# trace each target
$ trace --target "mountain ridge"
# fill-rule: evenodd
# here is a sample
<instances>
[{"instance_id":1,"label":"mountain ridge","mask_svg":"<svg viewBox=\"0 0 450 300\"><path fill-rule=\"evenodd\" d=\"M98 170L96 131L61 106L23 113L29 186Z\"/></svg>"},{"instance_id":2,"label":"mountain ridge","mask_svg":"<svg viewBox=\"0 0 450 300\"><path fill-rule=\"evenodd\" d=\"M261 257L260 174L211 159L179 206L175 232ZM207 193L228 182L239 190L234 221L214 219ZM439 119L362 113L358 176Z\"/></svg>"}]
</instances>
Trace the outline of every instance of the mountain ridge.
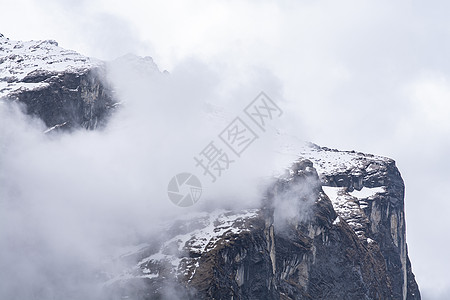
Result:
<instances>
[{"instance_id":1,"label":"mountain ridge","mask_svg":"<svg viewBox=\"0 0 450 300\"><path fill-rule=\"evenodd\" d=\"M317 164L321 156L327 159L323 152L350 156L371 173L363 176L362 184L358 177L353 180L342 180L342 175L357 176L362 174L349 175L359 164L348 164L353 159L342 159L348 163L340 170L350 169L350 173L331 172L326 168L327 174L317 172L312 161L301 156L284 177L280 177L269 190L262 207L243 211L218 211L180 223L174 222L175 230L167 230L174 234L163 242L158 250L153 243L151 252L144 247L126 257L138 256L135 266L108 282L108 289L127 297L127 287L133 286L135 299L166 299L159 292L163 285L162 278L170 278L180 288L179 292L181 299L420 299L420 293L412 271L407 253L404 226L403 199L402 180L393 160L351 151L340 152L315 145L302 155L314 158ZM297 216L278 214L276 210L283 206L281 201L287 201L291 210L299 209ZM375 172L371 164L377 161L380 166ZM136 286L136 280L144 286L141 290Z\"/></svg>"}]
</instances>

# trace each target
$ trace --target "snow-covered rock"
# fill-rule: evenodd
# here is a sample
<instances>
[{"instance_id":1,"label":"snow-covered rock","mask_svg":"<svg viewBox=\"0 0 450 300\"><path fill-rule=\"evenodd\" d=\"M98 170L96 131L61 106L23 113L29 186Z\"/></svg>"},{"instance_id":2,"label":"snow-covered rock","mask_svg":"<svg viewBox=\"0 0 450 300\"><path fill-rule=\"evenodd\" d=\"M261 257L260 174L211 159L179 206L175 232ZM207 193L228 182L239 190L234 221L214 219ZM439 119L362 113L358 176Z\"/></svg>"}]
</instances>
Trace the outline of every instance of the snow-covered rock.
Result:
<instances>
[{"instance_id":1,"label":"snow-covered rock","mask_svg":"<svg viewBox=\"0 0 450 300\"><path fill-rule=\"evenodd\" d=\"M114 104L112 92L105 79L105 64L101 61L84 56L74 51L61 48L56 41L51 40L33 41L13 41L1 35L0 40L0 98L19 101L25 105L26 113L40 117L49 128L60 128L64 129L80 127L91 129L95 128L104 122Z\"/></svg>"},{"instance_id":2,"label":"snow-covered rock","mask_svg":"<svg viewBox=\"0 0 450 300\"><path fill-rule=\"evenodd\" d=\"M136 280L143 280L141 290L137 289L138 299L152 299L161 295L161 287L169 278L180 288L177 293L184 299L310 299L399 299L421 299L407 254L403 205L403 182L393 160L387 158L350 151L337 151L311 144L300 143L283 154L287 155L291 150L298 151L299 155L287 174L280 177L275 185L269 188L267 197L262 203L262 207L244 211L216 211L200 216L187 216L168 231L173 234L152 251L142 249L133 255L140 258L130 269L108 281L107 288L124 297L130 296L123 287ZM287 196L311 204L311 212L308 218L290 218L283 223L276 222L278 199ZM303 208L307 206L292 206L291 210Z\"/></svg>"},{"instance_id":3,"label":"snow-covered rock","mask_svg":"<svg viewBox=\"0 0 450 300\"><path fill-rule=\"evenodd\" d=\"M83 73L92 68L100 66L103 62L82 55L74 51L59 47L57 42L53 40L48 40L28 41L24 42L20 41L14 41L2 36L0 38L0 98L17 91L21 89L31 90L48 86L48 83L42 82L35 82L41 77L46 77L48 73L55 75L66 72L71 73L76 72Z\"/></svg>"}]
</instances>

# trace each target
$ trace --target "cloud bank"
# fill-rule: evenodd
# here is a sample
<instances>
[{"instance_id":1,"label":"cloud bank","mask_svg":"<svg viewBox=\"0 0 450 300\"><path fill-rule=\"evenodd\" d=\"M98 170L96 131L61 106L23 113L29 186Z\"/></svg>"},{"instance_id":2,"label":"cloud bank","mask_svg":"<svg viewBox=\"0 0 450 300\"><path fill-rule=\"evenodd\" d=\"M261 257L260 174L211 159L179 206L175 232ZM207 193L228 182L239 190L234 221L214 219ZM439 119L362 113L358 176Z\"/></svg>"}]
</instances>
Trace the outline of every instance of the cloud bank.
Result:
<instances>
[{"instance_id":1,"label":"cloud bank","mask_svg":"<svg viewBox=\"0 0 450 300\"><path fill-rule=\"evenodd\" d=\"M108 58L130 52L153 56L161 67L169 70L176 78L175 70L194 70L204 75L186 75L188 80L198 76L208 88L219 82L221 87L201 89L193 83L180 89L196 96L190 98L193 106L200 99L219 99L229 107L238 110L232 102L254 97L255 91L264 90L274 98L283 99L286 115L282 118L287 131L322 145L344 149L354 149L395 158L406 182L406 210L409 251L415 273L422 291L430 299L438 299L450 290L447 272L449 265L439 258L446 256L449 206L445 192L448 182L449 124L448 83L450 79L449 43L448 1L434 1L423 3L416 1L314 1L194 1L189 3L182 1L92 1L79 3L75 11L72 1L33 1L23 0L12 3L1 11L0 25L3 33L16 39L55 38L63 46L102 58ZM190 151L194 154L201 150L211 135L207 134ZM213 74L194 68L199 62L221 72ZM255 82L249 74L266 74L265 79ZM16 20L33 20L33 27ZM186 155L188 162L191 157L186 148L180 156ZM251 90L246 95L239 93L246 87ZM186 97L186 92L174 96L180 99ZM144 187L134 186L136 195ZM150 151L151 146L141 142L146 150ZM187 117L180 112L174 119ZM161 110L160 119L169 112ZM115 146L119 149L128 147L122 144ZM21 7L31 7L28 12ZM226 71L229 76L219 76ZM267 91L274 87L277 92ZM129 181L133 183L131 171Z\"/></svg>"},{"instance_id":2,"label":"cloud bank","mask_svg":"<svg viewBox=\"0 0 450 300\"><path fill-rule=\"evenodd\" d=\"M160 72L150 58L141 58L129 55L110 63L109 75L121 104L105 129L94 131L78 130L71 133L43 134L46 128L41 121L25 115L16 103L5 101L0 102L0 146L1 220L0 239L5 246L1 248L0 265L3 271L0 280L1 299L44 299L53 298L76 299L98 299L102 297L101 282L108 278L104 272L120 272L124 267L111 260L128 246L151 241L160 232L160 223L195 211L220 207L236 209L258 205L262 191L257 183L260 177L275 168L270 155L270 142L256 141L254 146L213 183L195 165L194 157L213 139L217 140L218 133L260 92L253 87L262 85L276 96L279 92L276 80L271 86L266 85L274 79L265 74L247 77L250 88L229 86L231 80L228 73L219 71L193 59L181 63L170 75ZM168 199L167 186L172 176L185 171L195 173L203 182L203 196L198 205L188 208L177 207Z\"/></svg>"}]
</instances>

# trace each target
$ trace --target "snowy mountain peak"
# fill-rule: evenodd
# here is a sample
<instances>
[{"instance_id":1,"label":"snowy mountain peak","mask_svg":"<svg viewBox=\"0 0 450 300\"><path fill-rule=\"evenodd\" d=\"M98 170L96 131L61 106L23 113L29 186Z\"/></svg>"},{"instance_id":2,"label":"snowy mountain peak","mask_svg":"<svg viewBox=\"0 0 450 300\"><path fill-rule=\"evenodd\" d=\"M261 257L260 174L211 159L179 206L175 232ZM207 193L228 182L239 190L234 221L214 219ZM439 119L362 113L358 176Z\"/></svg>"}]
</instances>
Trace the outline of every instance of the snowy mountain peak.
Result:
<instances>
[{"instance_id":1,"label":"snowy mountain peak","mask_svg":"<svg viewBox=\"0 0 450 300\"><path fill-rule=\"evenodd\" d=\"M96 128L105 122L110 110L116 106L113 97L113 93L106 79L105 62L84 56L74 51L61 48L55 40L14 41L2 36L0 40L0 99L6 99L18 101L25 105L27 114L34 115L40 118L48 128L45 132L49 132L57 128L66 129L81 127L89 129Z\"/></svg>"},{"instance_id":2,"label":"snowy mountain peak","mask_svg":"<svg viewBox=\"0 0 450 300\"><path fill-rule=\"evenodd\" d=\"M53 40L14 41L0 35L0 97L4 97L20 89L31 90L45 86L46 84L35 79L37 74L54 74L69 71L76 71L88 69L100 64L100 61L84 56L74 51L59 47L57 42Z\"/></svg>"}]
</instances>

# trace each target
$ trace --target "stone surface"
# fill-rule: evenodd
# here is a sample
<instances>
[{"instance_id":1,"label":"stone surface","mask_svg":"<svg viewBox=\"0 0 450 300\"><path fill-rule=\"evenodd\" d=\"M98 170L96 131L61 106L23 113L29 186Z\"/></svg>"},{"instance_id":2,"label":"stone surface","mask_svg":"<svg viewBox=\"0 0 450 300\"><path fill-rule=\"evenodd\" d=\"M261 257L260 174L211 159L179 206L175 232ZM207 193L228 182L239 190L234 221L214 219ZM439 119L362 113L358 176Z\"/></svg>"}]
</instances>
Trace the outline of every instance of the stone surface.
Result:
<instances>
[{"instance_id":1,"label":"stone surface","mask_svg":"<svg viewBox=\"0 0 450 300\"><path fill-rule=\"evenodd\" d=\"M354 152L342 152L312 145L292 167L285 177L280 177L268 191L261 208L238 212L222 211L189 218L168 231L173 235L149 254L145 247L129 257L139 257L134 268L109 281L107 285L112 294L122 297L131 296L127 287L133 283L133 298L138 299L168 299L164 286L169 278L172 286L176 286L179 299L396 299L420 299L420 295L407 254L403 205L404 187L402 179L394 161L386 158ZM278 210L287 201L295 200L292 210L299 210L296 215L288 214L290 218L284 219ZM337 165L329 156L339 157ZM321 166L318 174L313 165Z\"/></svg>"},{"instance_id":2,"label":"stone surface","mask_svg":"<svg viewBox=\"0 0 450 300\"><path fill-rule=\"evenodd\" d=\"M71 129L80 127L88 129L93 129L104 124L111 110L116 105L111 87L107 84L105 63L81 55L73 51L60 48L56 42L51 40L22 42L18 41L12 41L2 36L0 36L0 98L5 98L12 101L17 101L24 104L26 112L42 119L49 129Z\"/></svg>"}]
</instances>

